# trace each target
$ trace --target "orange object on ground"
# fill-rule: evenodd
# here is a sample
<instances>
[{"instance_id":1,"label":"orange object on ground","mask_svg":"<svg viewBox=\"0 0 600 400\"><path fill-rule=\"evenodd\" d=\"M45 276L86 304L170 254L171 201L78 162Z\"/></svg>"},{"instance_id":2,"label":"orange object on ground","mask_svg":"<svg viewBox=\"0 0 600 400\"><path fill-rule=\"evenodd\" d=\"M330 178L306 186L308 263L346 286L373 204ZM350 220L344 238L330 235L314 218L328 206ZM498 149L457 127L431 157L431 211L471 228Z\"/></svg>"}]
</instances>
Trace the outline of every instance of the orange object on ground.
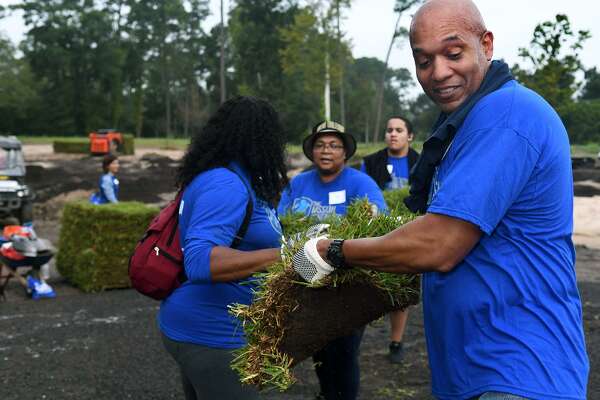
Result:
<instances>
[{"instance_id":1,"label":"orange object on ground","mask_svg":"<svg viewBox=\"0 0 600 400\"><path fill-rule=\"evenodd\" d=\"M2 234L5 238L9 238L13 235L17 235L22 236L29 237L31 234L30 230L22 226L18 225L6 225L3 229Z\"/></svg>"},{"instance_id":2,"label":"orange object on ground","mask_svg":"<svg viewBox=\"0 0 600 400\"><path fill-rule=\"evenodd\" d=\"M122 134L114 129L100 129L89 134L90 144L90 151L92 154L101 155L110 153L114 153L122 146L123 142Z\"/></svg>"}]
</instances>

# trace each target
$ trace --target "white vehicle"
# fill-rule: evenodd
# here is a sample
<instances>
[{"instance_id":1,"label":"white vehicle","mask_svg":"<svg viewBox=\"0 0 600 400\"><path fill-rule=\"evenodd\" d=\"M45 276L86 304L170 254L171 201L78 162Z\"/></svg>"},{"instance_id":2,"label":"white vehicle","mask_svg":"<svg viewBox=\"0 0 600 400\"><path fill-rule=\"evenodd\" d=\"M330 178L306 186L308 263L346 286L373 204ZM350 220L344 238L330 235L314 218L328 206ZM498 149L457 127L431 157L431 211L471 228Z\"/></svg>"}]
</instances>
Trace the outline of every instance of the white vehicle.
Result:
<instances>
[{"instance_id":1,"label":"white vehicle","mask_svg":"<svg viewBox=\"0 0 600 400\"><path fill-rule=\"evenodd\" d=\"M14 136L0 136L0 218L12 216L17 218L21 224L33 221L33 194L31 190L25 183L26 169L23 157L21 142Z\"/></svg>"}]
</instances>

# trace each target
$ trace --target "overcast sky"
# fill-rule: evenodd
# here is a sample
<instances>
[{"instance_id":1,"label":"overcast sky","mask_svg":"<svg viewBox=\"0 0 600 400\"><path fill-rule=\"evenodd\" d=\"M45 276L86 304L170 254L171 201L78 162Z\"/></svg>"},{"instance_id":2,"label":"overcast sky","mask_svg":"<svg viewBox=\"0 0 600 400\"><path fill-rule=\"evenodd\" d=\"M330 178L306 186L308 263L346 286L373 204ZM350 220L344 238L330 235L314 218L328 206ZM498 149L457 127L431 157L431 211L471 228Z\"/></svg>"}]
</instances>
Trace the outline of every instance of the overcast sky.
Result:
<instances>
[{"instance_id":1,"label":"overcast sky","mask_svg":"<svg viewBox=\"0 0 600 400\"><path fill-rule=\"evenodd\" d=\"M475 0L488 27L495 35L495 58L504 58L510 65L522 61L518 56L518 48L527 46L532 38L533 30L538 23L553 19L558 12L568 15L574 31L585 29L590 31L592 36L585 44L580 56L586 69L595 66L600 67L600 7L597 1L583 0ZM394 0L353 0L353 5L342 25L352 42L354 57L375 57L384 59L394 27L396 17L393 11ZM404 42L393 49L389 64L394 67L405 67L414 74L414 67L408 43ZM15 15L0 21L0 29L14 41L19 41L25 33L25 27L19 15ZM207 29L218 20L219 0L211 0L212 15L206 22ZM401 21L407 28L411 17L407 14ZM7 5L18 1L13 0L0 0L0 4ZM232 0L224 0L227 6Z\"/></svg>"}]
</instances>

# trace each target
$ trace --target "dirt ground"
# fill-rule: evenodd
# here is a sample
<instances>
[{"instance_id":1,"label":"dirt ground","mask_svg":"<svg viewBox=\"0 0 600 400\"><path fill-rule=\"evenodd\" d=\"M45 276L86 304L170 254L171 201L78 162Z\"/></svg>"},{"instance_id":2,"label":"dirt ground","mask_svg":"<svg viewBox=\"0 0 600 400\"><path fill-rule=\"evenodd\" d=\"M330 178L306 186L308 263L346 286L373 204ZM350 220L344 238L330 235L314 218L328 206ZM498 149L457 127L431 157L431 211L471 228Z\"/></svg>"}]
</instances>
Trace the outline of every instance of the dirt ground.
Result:
<instances>
[{"instance_id":1,"label":"dirt ground","mask_svg":"<svg viewBox=\"0 0 600 400\"><path fill-rule=\"evenodd\" d=\"M53 267L51 282L57 292L57 299L37 302L26 299L20 288L13 282L9 285L6 302L0 302L0 399L168 399L182 398L175 365L162 348L154 320L158 304L130 290L118 290L95 294L84 294L64 282ZM600 399L600 168L585 162L574 170L575 185L574 240L577 245L577 277L584 308L584 322L591 369L588 391L588 399ZM412 309L405 338L407 352L405 365L392 367L386 360L389 325L385 320L376 321L367 327L361 348L361 399L430 399L429 377L420 306ZM36 193L35 226L39 235L58 243L61 209L67 201L86 198L96 189L100 171L100 159L87 156L53 154L50 145L26 145L24 151L28 168L28 180ZM121 184L120 199L163 205L174 196L173 180L175 167L183 152L146 149L138 149L135 156L122 156L119 177ZM263 394L265 399L312 399L317 389L317 381L310 362L306 361L294 369L299 382L285 394L273 392ZM290 168L296 172L304 166L302 158L289 159Z\"/></svg>"}]
</instances>

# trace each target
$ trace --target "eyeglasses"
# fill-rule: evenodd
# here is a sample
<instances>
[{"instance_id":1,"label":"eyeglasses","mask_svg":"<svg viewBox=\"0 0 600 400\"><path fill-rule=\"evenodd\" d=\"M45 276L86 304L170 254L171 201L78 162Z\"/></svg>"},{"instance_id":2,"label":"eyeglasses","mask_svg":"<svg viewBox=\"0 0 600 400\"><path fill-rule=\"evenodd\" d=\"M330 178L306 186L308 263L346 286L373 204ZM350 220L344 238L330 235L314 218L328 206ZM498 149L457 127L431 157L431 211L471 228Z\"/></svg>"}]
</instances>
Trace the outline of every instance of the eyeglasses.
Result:
<instances>
[{"instance_id":1,"label":"eyeglasses","mask_svg":"<svg viewBox=\"0 0 600 400\"><path fill-rule=\"evenodd\" d=\"M328 148L332 151L337 152L335 151L340 151L344 149L344 146L336 143L326 143L318 142L320 143L316 143L313 147L313 150L321 152Z\"/></svg>"}]
</instances>

